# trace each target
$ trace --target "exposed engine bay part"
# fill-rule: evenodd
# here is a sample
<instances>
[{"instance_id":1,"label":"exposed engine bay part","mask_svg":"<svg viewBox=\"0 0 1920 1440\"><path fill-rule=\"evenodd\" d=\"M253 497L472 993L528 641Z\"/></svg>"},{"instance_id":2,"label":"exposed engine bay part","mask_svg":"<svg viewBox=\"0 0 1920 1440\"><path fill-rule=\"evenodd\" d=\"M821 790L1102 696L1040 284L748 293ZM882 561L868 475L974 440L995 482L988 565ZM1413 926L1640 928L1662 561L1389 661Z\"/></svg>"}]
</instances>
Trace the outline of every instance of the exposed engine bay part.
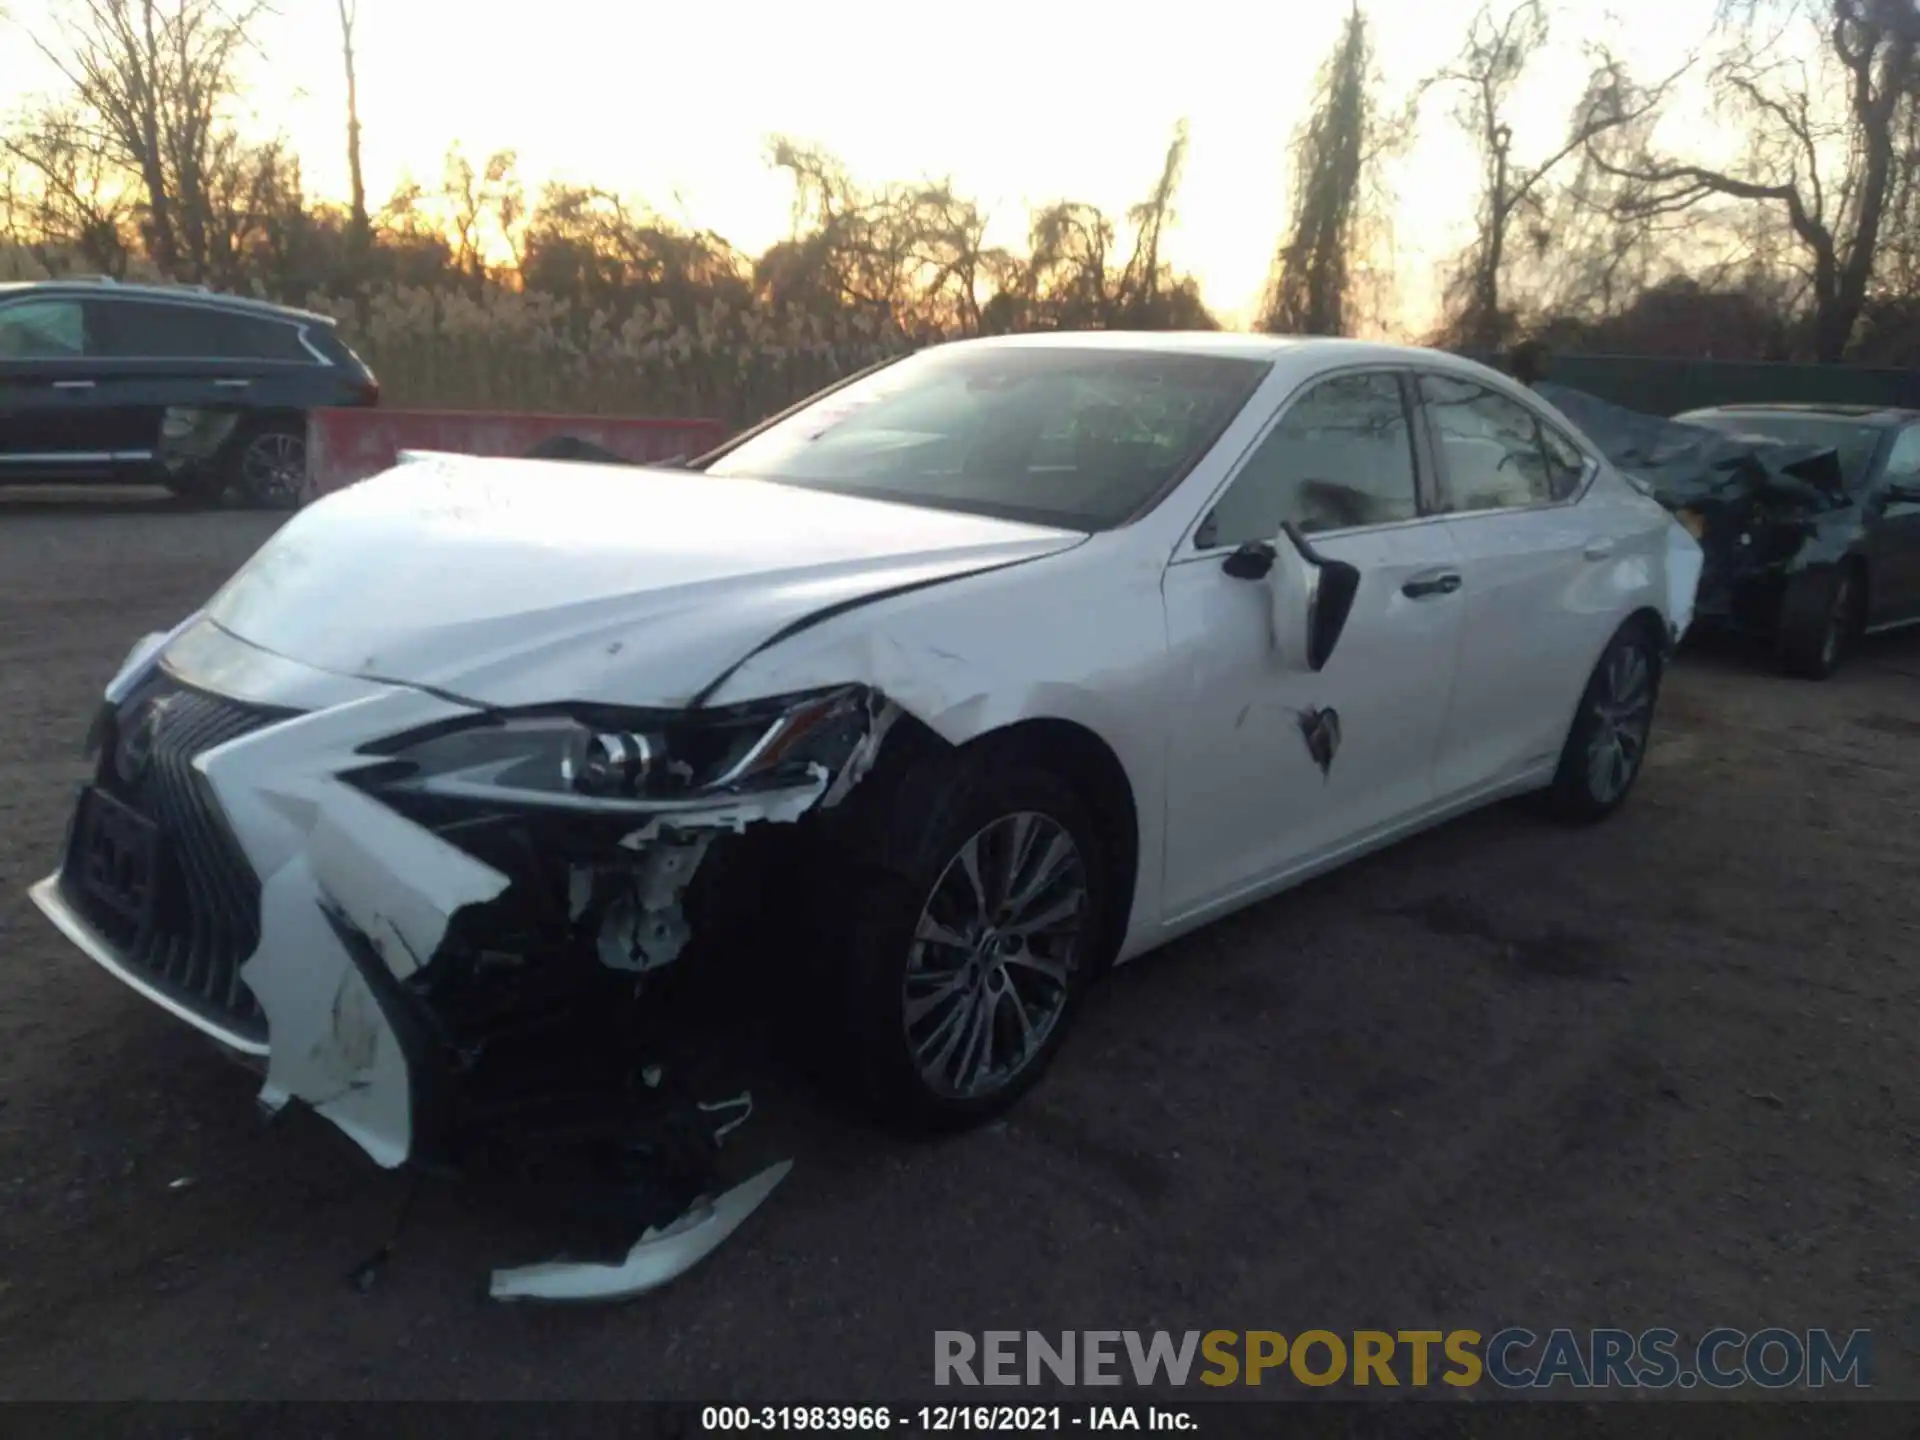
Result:
<instances>
[{"instance_id":1,"label":"exposed engine bay part","mask_svg":"<svg viewBox=\"0 0 1920 1440\"><path fill-rule=\"evenodd\" d=\"M625 885L604 911L595 945L601 962L610 969L643 972L672 962L684 948L692 933L680 902L713 837L709 834L688 838L661 839L649 848L625 877ZM587 892L590 898L594 881L606 873L587 872Z\"/></svg>"},{"instance_id":2,"label":"exposed engine bay part","mask_svg":"<svg viewBox=\"0 0 1920 1440\"><path fill-rule=\"evenodd\" d=\"M716 1198L703 1198L672 1223L647 1230L618 1265L558 1261L494 1271L489 1289L490 1298L503 1301L604 1302L630 1298L660 1287L690 1269L727 1239L766 1199L792 1169L790 1159L771 1166Z\"/></svg>"}]
</instances>

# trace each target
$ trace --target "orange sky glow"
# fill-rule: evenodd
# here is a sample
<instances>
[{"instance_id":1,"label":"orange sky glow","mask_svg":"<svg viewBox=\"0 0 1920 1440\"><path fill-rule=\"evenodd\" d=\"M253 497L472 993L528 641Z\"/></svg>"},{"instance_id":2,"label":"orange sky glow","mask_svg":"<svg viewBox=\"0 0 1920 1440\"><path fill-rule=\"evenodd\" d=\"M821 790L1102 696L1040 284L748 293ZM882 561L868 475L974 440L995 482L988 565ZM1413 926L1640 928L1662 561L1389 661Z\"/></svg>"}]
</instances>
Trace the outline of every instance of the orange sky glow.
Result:
<instances>
[{"instance_id":1,"label":"orange sky glow","mask_svg":"<svg viewBox=\"0 0 1920 1440\"><path fill-rule=\"evenodd\" d=\"M804 8L747 0L720 13L598 0L547 0L537 5L453 7L443 0L361 0L357 39L368 190L375 203L408 173L431 186L453 140L478 162L494 149L515 148L529 193L549 177L613 188L755 252L788 231L790 191L765 164L766 137L777 131L827 147L863 181L948 176L994 216L994 242L1021 244L1027 208L1068 196L1120 213L1147 190L1176 120L1188 121L1191 146L1168 257L1198 275L1209 303L1227 323L1247 320L1257 303L1286 210L1286 149L1345 8L1339 4L1249 6L1234 0L1191 0L1170 9L1087 3L980 0L962 13L869 0L829 0ZM1585 74L1584 46L1605 42L1649 75L1669 69L1709 34L1715 0L1618 0L1613 10L1567 6L1554 12L1552 41L1526 79L1515 110L1516 149L1522 158L1556 148ZM254 128L285 133L299 151L310 191L334 197L346 191L338 24L332 0L284 0L247 72ZM1417 146L1388 176L1397 197L1393 256L1402 328L1417 329L1431 318L1434 269L1466 238L1475 181L1471 150L1439 98L1429 103ZM1455 52L1478 0L1371 0L1378 59L1393 103ZM21 31L47 34L52 0L14 0L12 26L0 25L0 96L16 105L56 80Z\"/></svg>"}]
</instances>

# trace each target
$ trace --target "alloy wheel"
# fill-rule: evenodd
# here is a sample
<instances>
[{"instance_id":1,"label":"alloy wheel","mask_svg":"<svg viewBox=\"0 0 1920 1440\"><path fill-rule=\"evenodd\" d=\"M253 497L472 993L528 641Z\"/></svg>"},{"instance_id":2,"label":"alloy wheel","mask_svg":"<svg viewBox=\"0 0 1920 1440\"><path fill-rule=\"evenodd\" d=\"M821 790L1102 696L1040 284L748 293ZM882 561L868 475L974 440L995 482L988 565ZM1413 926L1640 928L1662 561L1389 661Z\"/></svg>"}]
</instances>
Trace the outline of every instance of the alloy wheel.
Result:
<instances>
[{"instance_id":1,"label":"alloy wheel","mask_svg":"<svg viewBox=\"0 0 1920 1440\"><path fill-rule=\"evenodd\" d=\"M934 883L917 921L903 984L903 1017L909 1051L925 1085L947 1099L981 1100L1011 1085L1041 1054L1067 1008L1080 958L1080 939L1089 917L1089 889L1085 862L1069 831L1046 814L1024 811L1002 817L979 830L960 847Z\"/></svg>"},{"instance_id":2,"label":"alloy wheel","mask_svg":"<svg viewBox=\"0 0 1920 1440\"><path fill-rule=\"evenodd\" d=\"M303 491L306 477L306 449L303 437L284 431L272 431L255 436L247 445L241 457L239 469L240 488L245 499L264 506L287 507L297 503Z\"/></svg>"},{"instance_id":3,"label":"alloy wheel","mask_svg":"<svg viewBox=\"0 0 1920 1440\"><path fill-rule=\"evenodd\" d=\"M1628 642L1615 649L1602 672L1600 687L1594 702L1595 727L1586 753L1588 782L1594 800L1605 806L1626 792L1644 758L1654 705L1654 665L1642 644Z\"/></svg>"}]
</instances>

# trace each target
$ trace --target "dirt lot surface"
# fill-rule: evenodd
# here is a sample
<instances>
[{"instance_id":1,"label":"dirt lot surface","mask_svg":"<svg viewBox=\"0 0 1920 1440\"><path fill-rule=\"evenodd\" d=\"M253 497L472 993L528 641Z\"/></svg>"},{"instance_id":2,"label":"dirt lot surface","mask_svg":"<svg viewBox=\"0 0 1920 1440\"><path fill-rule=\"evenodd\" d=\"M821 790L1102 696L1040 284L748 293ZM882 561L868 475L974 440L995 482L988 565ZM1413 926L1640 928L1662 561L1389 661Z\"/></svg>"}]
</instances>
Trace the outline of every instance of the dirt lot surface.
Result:
<instances>
[{"instance_id":1,"label":"dirt lot surface","mask_svg":"<svg viewBox=\"0 0 1920 1440\"><path fill-rule=\"evenodd\" d=\"M943 1143L909 1146L865 1129L795 1086L764 1091L752 1145L798 1160L790 1181L728 1246L669 1290L614 1310L514 1309L481 1298L489 1266L541 1258L518 1222L444 1181L422 1185L388 1270L364 1293L347 1278L392 1229L404 1189L310 1114L263 1126L247 1075L59 941L23 894L54 862L92 703L132 640L199 603L273 527L261 516L178 514L156 503L0 494L0 1397L905 1397L929 1392L935 1329L1459 1327L1872 1328L1881 1393L1920 1394L1920 1096L1914 1087L1920 924L1920 634L1874 644L1831 684L1790 683L1734 653L1689 653L1669 679L1648 774L1626 810L1596 831L1562 832L1506 808L1461 821L1223 923L1120 972L1095 995L1050 1080L1003 1124Z\"/></svg>"}]
</instances>

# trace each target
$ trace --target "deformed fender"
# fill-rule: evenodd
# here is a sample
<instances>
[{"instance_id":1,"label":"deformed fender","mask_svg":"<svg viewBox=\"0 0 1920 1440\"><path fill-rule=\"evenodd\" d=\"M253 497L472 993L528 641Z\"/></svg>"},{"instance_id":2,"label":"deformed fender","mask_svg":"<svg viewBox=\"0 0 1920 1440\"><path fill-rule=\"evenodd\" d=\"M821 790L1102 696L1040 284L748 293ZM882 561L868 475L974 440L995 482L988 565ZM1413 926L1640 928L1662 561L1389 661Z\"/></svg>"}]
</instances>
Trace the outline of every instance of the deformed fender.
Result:
<instances>
[{"instance_id":1,"label":"deformed fender","mask_svg":"<svg viewBox=\"0 0 1920 1440\"><path fill-rule=\"evenodd\" d=\"M644 1233L621 1263L612 1265L558 1261L492 1272L489 1294L501 1301L603 1302L630 1298L657 1288L686 1272L725 1241L764 1201L792 1169L792 1161L780 1161L713 1200L697 1203L671 1225Z\"/></svg>"},{"instance_id":2,"label":"deformed fender","mask_svg":"<svg viewBox=\"0 0 1920 1440\"><path fill-rule=\"evenodd\" d=\"M1704 567L1704 550L1683 526L1675 521L1670 523L1666 533L1666 557L1665 570L1667 590L1666 609L1671 645L1678 645L1691 625L1697 600L1698 589Z\"/></svg>"},{"instance_id":3,"label":"deformed fender","mask_svg":"<svg viewBox=\"0 0 1920 1440\"><path fill-rule=\"evenodd\" d=\"M776 650L749 660L730 680L726 690L745 696L818 686L827 675L867 684L947 741L957 745L993 729L1033 716L1077 712L1090 695L1066 683L1025 683L996 673L995 667L932 645L908 641L878 627L858 629L820 654L786 655Z\"/></svg>"}]
</instances>

